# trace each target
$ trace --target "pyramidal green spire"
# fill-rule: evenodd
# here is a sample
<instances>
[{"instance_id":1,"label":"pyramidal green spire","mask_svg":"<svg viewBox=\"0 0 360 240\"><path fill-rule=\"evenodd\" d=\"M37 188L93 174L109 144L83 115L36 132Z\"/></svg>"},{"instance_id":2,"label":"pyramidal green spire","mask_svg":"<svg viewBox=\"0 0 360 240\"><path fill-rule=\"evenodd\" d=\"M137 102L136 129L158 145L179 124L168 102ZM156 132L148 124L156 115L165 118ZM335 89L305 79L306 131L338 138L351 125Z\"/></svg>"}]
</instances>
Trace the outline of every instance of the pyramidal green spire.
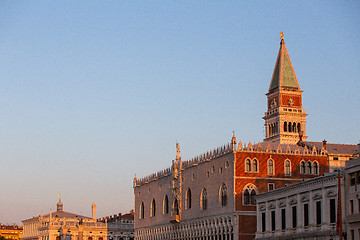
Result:
<instances>
[{"instance_id":1,"label":"pyramidal green spire","mask_svg":"<svg viewBox=\"0 0 360 240\"><path fill-rule=\"evenodd\" d=\"M294 88L298 90L301 90L298 82L287 50L283 39L281 39L279 52L277 58L275 66L270 85L269 90L269 92L278 88L286 87L293 88Z\"/></svg>"}]
</instances>

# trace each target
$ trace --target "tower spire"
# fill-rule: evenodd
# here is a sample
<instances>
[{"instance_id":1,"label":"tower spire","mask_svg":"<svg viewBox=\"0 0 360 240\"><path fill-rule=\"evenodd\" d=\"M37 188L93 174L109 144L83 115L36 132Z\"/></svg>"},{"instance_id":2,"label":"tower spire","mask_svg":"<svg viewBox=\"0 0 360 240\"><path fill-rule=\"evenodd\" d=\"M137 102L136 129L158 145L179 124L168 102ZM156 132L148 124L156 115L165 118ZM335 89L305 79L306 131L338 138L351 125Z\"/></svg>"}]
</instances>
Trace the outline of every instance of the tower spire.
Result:
<instances>
[{"instance_id":1,"label":"tower spire","mask_svg":"<svg viewBox=\"0 0 360 240\"><path fill-rule=\"evenodd\" d=\"M283 33L280 33L280 46L276 62L271 80L271 82L269 88L269 92L274 91L279 88L284 88L296 90L301 90L293 67L287 50L283 36L284 36Z\"/></svg>"},{"instance_id":2,"label":"tower spire","mask_svg":"<svg viewBox=\"0 0 360 240\"><path fill-rule=\"evenodd\" d=\"M275 65L267 95L268 104L268 109L263 118L265 121L265 141L283 144L295 144L299 141L301 135L302 141L306 140L306 122L305 118L307 115L305 111L302 107L302 92L298 81L285 44L283 31L280 34L280 46Z\"/></svg>"}]
</instances>

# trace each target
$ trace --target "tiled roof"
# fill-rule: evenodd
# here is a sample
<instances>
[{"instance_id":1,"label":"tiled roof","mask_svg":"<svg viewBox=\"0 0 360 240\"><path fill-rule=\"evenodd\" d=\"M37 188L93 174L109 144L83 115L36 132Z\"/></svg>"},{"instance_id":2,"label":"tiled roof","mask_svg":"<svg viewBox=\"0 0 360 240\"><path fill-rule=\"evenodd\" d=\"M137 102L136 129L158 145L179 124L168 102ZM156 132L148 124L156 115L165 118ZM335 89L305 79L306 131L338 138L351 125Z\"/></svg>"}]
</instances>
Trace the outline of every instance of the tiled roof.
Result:
<instances>
[{"instance_id":1,"label":"tiled roof","mask_svg":"<svg viewBox=\"0 0 360 240\"><path fill-rule=\"evenodd\" d=\"M57 211L52 213L52 218L67 218L84 219L93 219L89 217L88 217L73 213L62 211ZM49 218L49 215L51 214L47 214L42 217L46 218ZM37 217L34 217L29 219L23 220L25 221L30 220ZM39 217L41 216L37 216Z\"/></svg>"},{"instance_id":2,"label":"tiled roof","mask_svg":"<svg viewBox=\"0 0 360 240\"><path fill-rule=\"evenodd\" d=\"M57 211L52 213L52 217L61 218L69 218L86 219L92 219L89 217L83 216L78 214L62 211ZM48 214L43 217L49 217L50 214Z\"/></svg>"},{"instance_id":3,"label":"tiled roof","mask_svg":"<svg viewBox=\"0 0 360 240\"><path fill-rule=\"evenodd\" d=\"M132 212L124 214L119 213L119 215L116 214L112 216L109 216L98 219L98 221L105 222L105 218L107 221L108 222L117 222L117 221L125 219L130 220L134 220L134 213Z\"/></svg>"},{"instance_id":4,"label":"tiled roof","mask_svg":"<svg viewBox=\"0 0 360 240\"><path fill-rule=\"evenodd\" d=\"M125 214L121 216L122 218L127 219L134 219L134 214L130 213L126 214Z\"/></svg>"},{"instance_id":5,"label":"tiled roof","mask_svg":"<svg viewBox=\"0 0 360 240\"><path fill-rule=\"evenodd\" d=\"M342 144L330 143L326 143L326 149L329 154L351 154L349 155L355 154L358 150L358 145L356 144ZM319 149L321 149L323 146L323 142L311 142L305 141L307 142L301 142L300 144L302 143L311 148L314 146Z\"/></svg>"}]
</instances>

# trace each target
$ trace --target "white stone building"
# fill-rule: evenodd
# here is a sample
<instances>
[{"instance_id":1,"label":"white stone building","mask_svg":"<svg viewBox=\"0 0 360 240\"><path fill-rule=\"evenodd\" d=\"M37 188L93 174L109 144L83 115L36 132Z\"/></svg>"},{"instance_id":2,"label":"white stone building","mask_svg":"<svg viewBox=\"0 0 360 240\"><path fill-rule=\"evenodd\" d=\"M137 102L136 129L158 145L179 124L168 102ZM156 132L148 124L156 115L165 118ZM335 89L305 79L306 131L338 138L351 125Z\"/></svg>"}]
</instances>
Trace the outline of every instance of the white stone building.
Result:
<instances>
[{"instance_id":1,"label":"white stone building","mask_svg":"<svg viewBox=\"0 0 360 240\"><path fill-rule=\"evenodd\" d=\"M256 239L262 240L279 239L339 239L336 232L338 208L338 173L330 173L323 176L292 185L261 194L255 197L257 201L257 226ZM343 185L343 179L340 174L341 195L344 196L345 193ZM345 210L345 202L341 200L341 207ZM344 221L345 213L341 210L341 217Z\"/></svg>"},{"instance_id":2,"label":"white stone building","mask_svg":"<svg viewBox=\"0 0 360 240\"><path fill-rule=\"evenodd\" d=\"M179 147L177 144L177 155L176 159L173 163L172 169L165 170L158 174L155 182L153 177L147 180L152 184L145 184L146 179L138 180L134 180L134 188L136 213L135 218L136 227L135 232L135 236L137 240L177 239L219 239L226 240L239 239L233 234L238 231L237 215L234 211L234 200L233 169L232 158L233 156L231 148L227 150L229 154L224 154L214 160L188 166L182 165ZM185 166L187 170L184 171Z\"/></svg>"},{"instance_id":3,"label":"white stone building","mask_svg":"<svg viewBox=\"0 0 360 240\"><path fill-rule=\"evenodd\" d=\"M360 158L356 158L358 159L353 159L346 162L345 173L345 202L347 207L345 211L346 217L345 216L346 227L345 225L348 240L355 240L360 239ZM360 143L359 146L360 149Z\"/></svg>"},{"instance_id":4,"label":"white stone building","mask_svg":"<svg viewBox=\"0 0 360 240\"><path fill-rule=\"evenodd\" d=\"M107 233L107 239L110 240L134 240L134 212L133 210L126 214L121 214L121 213L99 219L97 221L107 223L108 232Z\"/></svg>"}]
</instances>

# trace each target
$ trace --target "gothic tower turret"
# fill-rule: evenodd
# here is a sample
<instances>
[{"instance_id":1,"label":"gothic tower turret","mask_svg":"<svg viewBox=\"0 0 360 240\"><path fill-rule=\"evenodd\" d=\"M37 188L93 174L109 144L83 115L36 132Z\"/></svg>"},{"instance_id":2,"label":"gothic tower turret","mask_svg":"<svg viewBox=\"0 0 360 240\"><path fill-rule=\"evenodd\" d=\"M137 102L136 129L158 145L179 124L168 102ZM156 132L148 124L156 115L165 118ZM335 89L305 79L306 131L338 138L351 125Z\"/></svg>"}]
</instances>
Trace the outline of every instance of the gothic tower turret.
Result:
<instances>
[{"instance_id":1,"label":"gothic tower turret","mask_svg":"<svg viewBox=\"0 0 360 240\"><path fill-rule=\"evenodd\" d=\"M63 202L62 204L61 199L59 199L59 202L57 204L57 211L63 211Z\"/></svg>"},{"instance_id":2,"label":"gothic tower turret","mask_svg":"<svg viewBox=\"0 0 360 240\"><path fill-rule=\"evenodd\" d=\"M279 52L277 58L270 85L267 95L267 111L264 115L266 134L264 141L285 144L295 144L299 141L305 141L307 137L306 134L306 122L305 118L307 115L305 109L302 108L302 92L296 76L283 38L282 32L280 35L281 39Z\"/></svg>"}]
</instances>

